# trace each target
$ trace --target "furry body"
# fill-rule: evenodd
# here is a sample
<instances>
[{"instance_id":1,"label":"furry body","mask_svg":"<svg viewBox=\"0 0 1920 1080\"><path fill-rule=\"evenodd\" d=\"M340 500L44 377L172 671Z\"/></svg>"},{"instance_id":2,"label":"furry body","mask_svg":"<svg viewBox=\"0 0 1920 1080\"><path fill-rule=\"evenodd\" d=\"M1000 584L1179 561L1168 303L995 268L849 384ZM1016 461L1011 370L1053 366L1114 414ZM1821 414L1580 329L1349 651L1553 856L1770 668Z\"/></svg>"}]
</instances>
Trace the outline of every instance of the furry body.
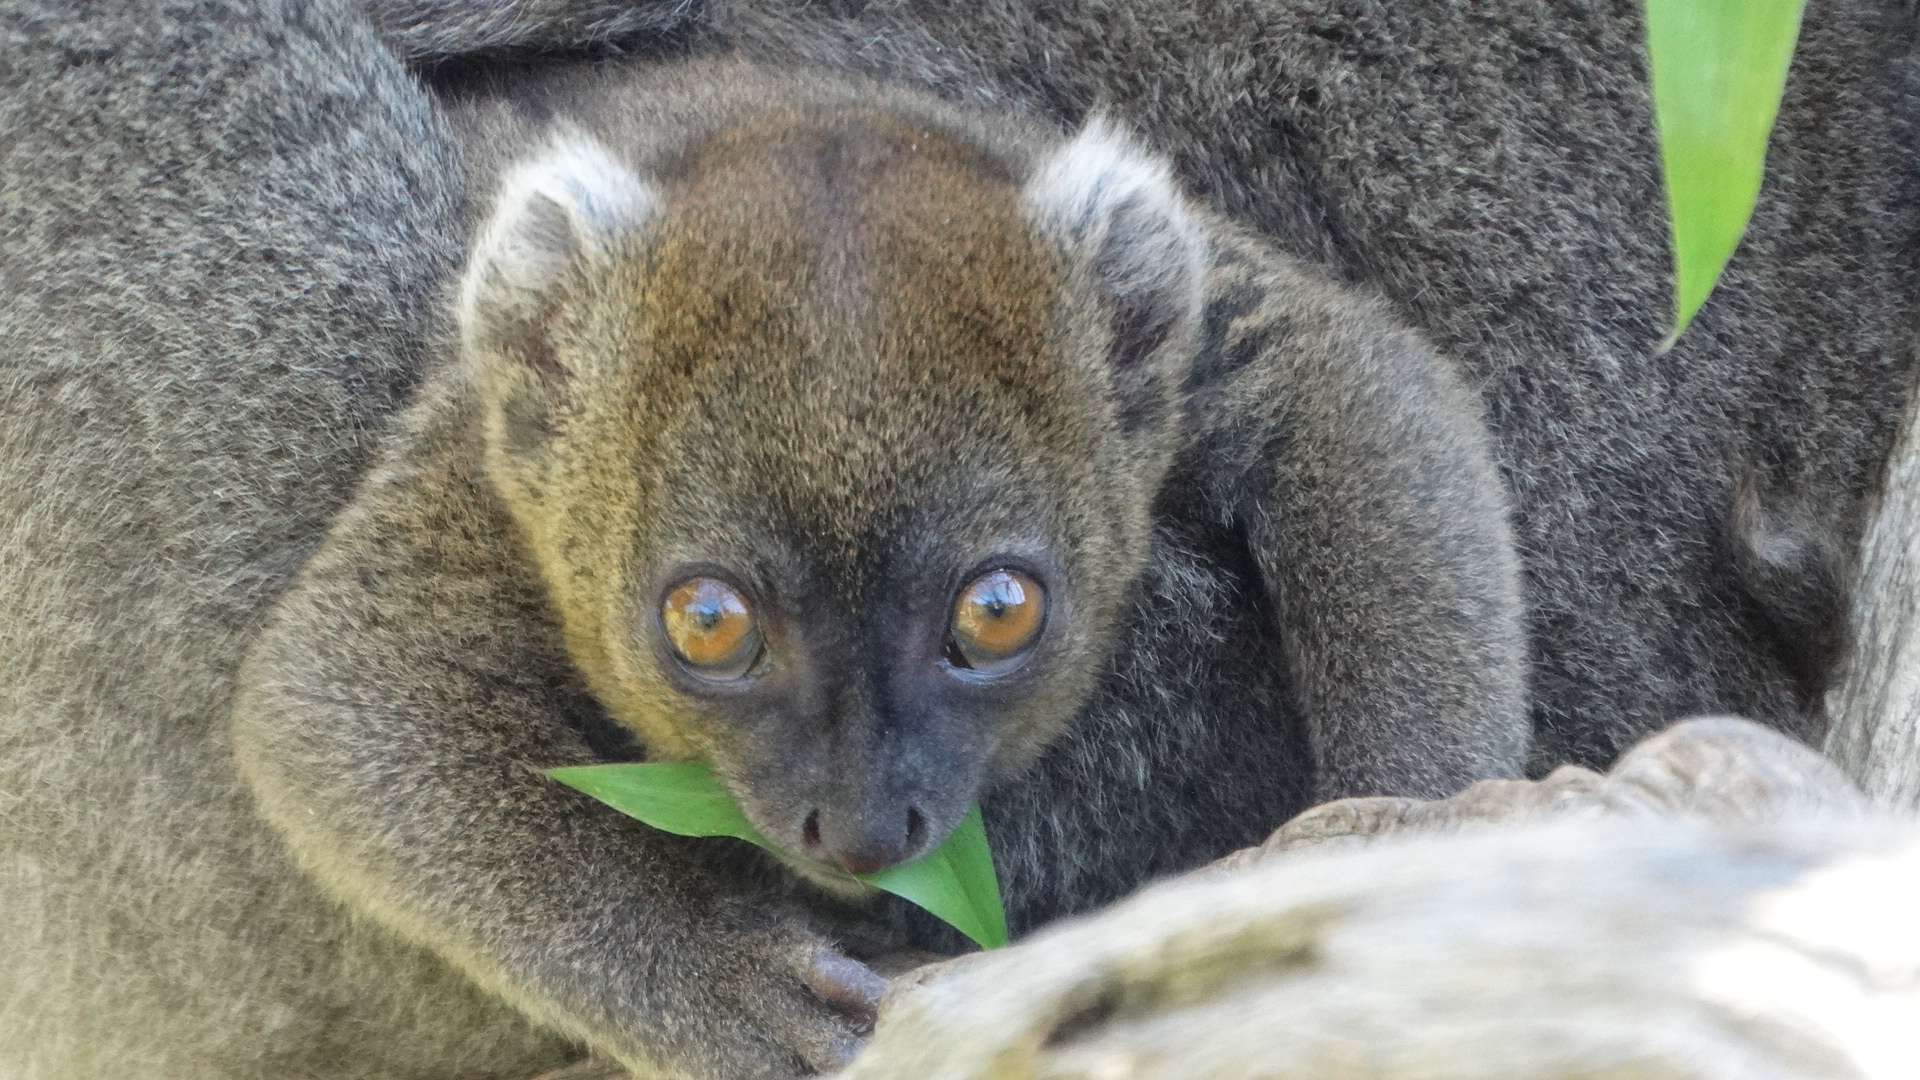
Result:
<instances>
[{"instance_id":1,"label":"furry body","mask_svg":"<svg viewBox=\"0 0 1920 1080\"><path fill-rule=\"evenodd\" d=\"M704 1075L754 1075L836 1060L856 1030L806 989L840 932L884 946L953 947L954 939L898 905L848 909L804 888L759 852L657 835L545 780L540 767L645 754L712 757L762 830L797 852L804 802L781 797L810 778L828 801L886 769L919 792L938 839L979 788L1016 933L1247 844L1327 792L1451 791L1480 776L1515 774L1524 752L1516 582L1499 487L1470 397L1422 344L1349 295L1217 221L1201 305L1136 360L1059 360L1063 340L1108 348L1101 301L1050 278L1044 248L996 266L991 243L943 270L938 259L882 288L911 322L864 345L861 288L832 283L824 301L782 290L837 263L789 262L780 212L786 181L698 171L739 138L716 119L741 114L777 177L806 176L813 149L788 162L750 108L791 100L830 117L876 110L926 152L954 138L1016 177L1045 175L1040 152L1058 137L860 83L773 77L727 66L644 72L630 82L525 97L474 124L475 144L508 161L545 141L543 118L557 114L672 195L631 194L584 150L565 149L541 185L585 208L628 202L647 241L642 253L516 296L556 223L519 239L490 225L468 280L467 359L431 379L403 434L284 603L245 676L237 723L240 760L266 811L328 888L542 1019L626 1060ZM918 665L888 666L891 647L915 634L894 612L948 597L889 590L947 559L944 545L1005 530L1048 540L1075 585L1058 655L982 721L912 689ZM628 597L649 597L654 549L705 565L777 548L781 590L806 592L798 647L831 657L746 723L661 681L641 630L626 631ZM683 266L671 205L728 207L686 233L699 255ZM824 122L833 162L881 135L850 120ZM855 735L867 726L905 741L900 764ZM799 220L852 196L799 188ZM1053 330L1017 330L1019 306L1058 293L1039 309ZM913 702L897 713L868 697L882 683ZM827 236L884 228L858 213ZM937 169L897 197L951 182ZM886 595L881 612L841 601ZM673 336L697 322L694 349Z\"/></svg>"},{"instance_id":2,"label":"furry body","mask_svg":"<svg viewBox=\"0 0 1920 1080\"><path fill-rule=\"evenodd\" d=\"M991 2L716 0L695 11L642 6L680 19L662 40L866 72L1073 123L1100 104L1174 158L1190 189L1283 247L1371 288L1466 371L1485 398L1515 500L1530 605L1535 774L1569 761L1602 769L1620 750L1683 715L1726 712L1749 716L1817 745L1826 723L1819 699L1844 646L1837 629L1863 501L1872 490L1913 371L1916 198L1912 127L1914 26L1905 4L1843 0L1810 5L1767 161L1767 179L1754 220L1713 298L1670 354L1654 352L1671 322L1670 263L1637 4L1359 4L1305 0ZM419 28L395 46L434 60L468 50ZM597 39L553 33L543 43L578 50ZM408 2L368 0L373 11L407 10ZM463 90L473 69L441 68Z\"/></svg>"},{"instance_id":3,"label":"furry body","mask_svg":"<svg viewBox=\"0 0 1920 1080\"><path fill-rule=\"evenodd\" d=\"M1655 354L1672 316L1666 229L1636 3L1465 6L1302 2L949 4L929 0L857 6L725 2L707 10L716 34L761 56L805 55L966 95L992 94L1071 119L1100 101L1175 158L1192 187L1280 244L1374 288L1481 387L1513 491L1531 620L1534 774L1568 761L1601 768L1638 739L1690 713L1743 714L1819 745L1847 562L1914 369L1916 227L1920 220L1912 128L1914 23L1901 2L1815 2L1807 11L1754 220L1715 294L1671 353ZM1756 532L1741 492L1782 510Z\"/></svg>"},{"instance_id":4,"label":"furry body","mask_svg":"<svg viewBox=\"0 0 1920 1080\"><path fill-rule=\"evenodd\" d=\"M156 1077L526 1076L573 1053L432 956L351 915L309 883L255 811L232 766L225 716L241 655L370 460L388 417L418 378L460 248L458 155L430 103L345 5L268 3L4 4L0 17L0 569L0 1076L15 1080L131 1073Z\"/></svg>"},{"instance_id":5,"label":"furry body","mask_svg":"<svg viewBox=\"0 0 1920 1080\"><path fill-rule=\"evenodd\" d=\"M6 602L0 902L9 972L0 996L0 1074L32 1080L130 1070L157 1077L529 1075L578 1053L574 1039L699 1073L755 1073L843 1055L854 1028L796 982L827 939L909 940L929 928L897 913L852 911L802 889L789 871L723 844L671 842L563 793L533 768L637 752L591 696L479 467L464 382L443 367L405 423L389 417L428 366L461 235L461 155L434 107L358 21L331 4L10 6L5 10L4 365L0 423ZM1323 789L1438 791L1516 766L1521 682L1502 502L1471 399L1421 344L1313 275L1216 225L1206 315L1195 327L1186 415L1207 419L1177 439L1128 616L1073 736L986 801L1018 925L1096 904L1143 880L1257 838ZM226 717L242 652L329 528L334 533L258 653L241 730L255 797L234 773ZM413 620L398 636L301 636L303 627L337 627L347 602ZM1426 555L1404 579L1376 563L1396 548ZM373 692L282 705L287 689ZM287 845L256 816L255 796L294 843ZM1297 441L1324 427L1327 441L1303 456ZM387 463L364 478L383 432Z\"/></svg>"}]
</instances>

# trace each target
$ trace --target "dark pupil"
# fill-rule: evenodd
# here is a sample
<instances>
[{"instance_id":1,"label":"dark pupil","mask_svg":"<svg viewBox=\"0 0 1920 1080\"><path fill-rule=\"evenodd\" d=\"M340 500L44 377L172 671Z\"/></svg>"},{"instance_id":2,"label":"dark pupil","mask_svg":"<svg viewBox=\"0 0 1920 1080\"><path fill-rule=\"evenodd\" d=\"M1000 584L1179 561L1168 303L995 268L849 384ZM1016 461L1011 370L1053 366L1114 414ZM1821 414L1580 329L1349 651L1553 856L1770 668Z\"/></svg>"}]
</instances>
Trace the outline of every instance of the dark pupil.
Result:
<instances>
[{"instance_id":1,"label":"dark pupil","mask_svg":"<svg viewBox=\"0 0 1920 1080\"><path fill-rule=\"evenodd\" d=\"M705 599L696 602L692 613L702 631L710 631L715 628L724 616L721 603L714 599Z\"/></svg>"},{"instance_id":2,"label":"dark pupil","mask_svg":"<svg viewBox=\"0 0 1920 1080\"><path fill-rule=\"evenodd\" d=\"M996 619L1004 617L1010 608L1024 602L1024 595L1018 583L1010 579L1003 578L988 586L987 591L980 601L980 605L989 617Z\"/></svg>"}]
</instances>

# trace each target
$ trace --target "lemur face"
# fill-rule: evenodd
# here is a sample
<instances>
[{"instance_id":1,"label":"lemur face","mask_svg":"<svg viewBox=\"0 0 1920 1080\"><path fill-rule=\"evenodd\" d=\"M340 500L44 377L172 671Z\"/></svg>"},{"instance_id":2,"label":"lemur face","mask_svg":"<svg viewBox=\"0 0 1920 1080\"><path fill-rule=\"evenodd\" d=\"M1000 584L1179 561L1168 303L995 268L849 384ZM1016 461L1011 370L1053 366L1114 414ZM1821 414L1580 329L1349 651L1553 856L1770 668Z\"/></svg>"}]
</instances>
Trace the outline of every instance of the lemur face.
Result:
<instances>
[{"instance_id":1,"label":"lemur face","mask_svg":"<svg viewBox=\"0 0 1920 1080\"><path fill-rule=\"evenodd\" d=\"M1108 651L1125 593L1145 557L1150 506L1179 406L1156 354L1190 322L1198 267L1104 267L1100 261L1166 257L1111 217L1181 211L1158 169L1103 131L1039 162L1008 161L951 134L876 110L758 115L694 145L643 182L601 146L570 144L504 199L468 279L467 332L489 408L488 470L527 536L591 686L656 756L711 759L757 827L811 874L831 880L908 861L940 842L990 779L1019 770L1074 717Z\"/></svg>"}]
</instances>

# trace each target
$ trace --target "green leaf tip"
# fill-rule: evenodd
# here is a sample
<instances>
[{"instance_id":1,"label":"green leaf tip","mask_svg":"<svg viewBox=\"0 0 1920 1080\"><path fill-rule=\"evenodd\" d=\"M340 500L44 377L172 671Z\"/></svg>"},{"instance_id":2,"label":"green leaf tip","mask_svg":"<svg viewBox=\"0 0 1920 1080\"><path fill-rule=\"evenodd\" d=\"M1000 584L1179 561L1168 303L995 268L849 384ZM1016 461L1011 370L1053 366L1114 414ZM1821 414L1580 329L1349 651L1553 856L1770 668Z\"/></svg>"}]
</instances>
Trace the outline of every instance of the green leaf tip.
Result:
<instances>
[{"instance_id":1,"label":"green leaf tip","mask_svg":"<svg viewBox=\"0 0 1920 1080\"><path fill-rule=\"evenodd\" d=\"M954 926L981 946L989 949L1003 946L1009 941L1002 899L979 807L973 805L941 846L916 861L859 877L862 881L914 903Z\"/></svg>"},{"instance_id":2,"label":"green leaf tip","mask_svg":"<svg viewBox=\"0 0 1920 1080\"><path fill-rule=\"evenodd\" d=\"M657 829L683 836L727 836L745 840L772 852L779 850L751 825L731 794L707 764L696 762L616 764L547 769L547 775ZM998 881L977 804L939 847L916 861L859 877L860 881L914 903L957 928L985 949L1006 945L1008 934Z\"/></svg>"},{"instance_id":3,"label":"green leaf tip","mask_svg":"<svg viewBox=\"0 0 1920 1080\"><path fill-rule=\"evenodd\" d=\"M1676 283L1676 324L1661 351L1671 346L1710 294L1749 223L1761 185L1767 142L1777 114L1804 7L1804 0L1646 0L1646 33L1655 114L1670 212Z\"/></svg>"}]
</instances>

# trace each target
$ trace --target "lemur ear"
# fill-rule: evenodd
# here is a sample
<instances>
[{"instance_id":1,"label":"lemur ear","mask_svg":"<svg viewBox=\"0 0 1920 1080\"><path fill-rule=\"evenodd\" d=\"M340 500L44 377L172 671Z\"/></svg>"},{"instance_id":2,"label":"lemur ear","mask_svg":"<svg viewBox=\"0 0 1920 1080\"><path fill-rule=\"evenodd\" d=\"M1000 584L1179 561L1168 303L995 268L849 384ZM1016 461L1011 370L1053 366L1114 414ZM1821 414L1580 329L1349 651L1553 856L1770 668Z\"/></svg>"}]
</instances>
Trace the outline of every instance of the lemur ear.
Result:
<instances>
[{"instance_id":1,"label":"lemur ear","mask_svg":"<svg viewBox=\"0 0 1920 1080\"><path fill-rule=\"evenodd\" d=\"M458 308L462 344L468 358L485 370L506 359L547 380L564 380L569 374L555 355L549 335L555 288L575 264L611 255L661 211L661 200L635 173L589 135L573 133L557 136L544 153L505 174L489 217L474 243L461 284Z\"/></svg>"},{"instance_id":2,"label":"lemur ear","mask_svg":"<svg viewBox=\"0 0 1920 1080\"><path fill-rule=\"evenodd\" d=\"M1108 360L1119 375L1137 366L1160 346L1198 323L1208 253L1204 227L1176 186L1166 161L1145 151L1105 117L1097 115L1073 138L1041 160L1024 187L1023 200L1035 225L1093 268L1097 288L1108 303L1114 337Z\"/></svg>"}]
</instances>

